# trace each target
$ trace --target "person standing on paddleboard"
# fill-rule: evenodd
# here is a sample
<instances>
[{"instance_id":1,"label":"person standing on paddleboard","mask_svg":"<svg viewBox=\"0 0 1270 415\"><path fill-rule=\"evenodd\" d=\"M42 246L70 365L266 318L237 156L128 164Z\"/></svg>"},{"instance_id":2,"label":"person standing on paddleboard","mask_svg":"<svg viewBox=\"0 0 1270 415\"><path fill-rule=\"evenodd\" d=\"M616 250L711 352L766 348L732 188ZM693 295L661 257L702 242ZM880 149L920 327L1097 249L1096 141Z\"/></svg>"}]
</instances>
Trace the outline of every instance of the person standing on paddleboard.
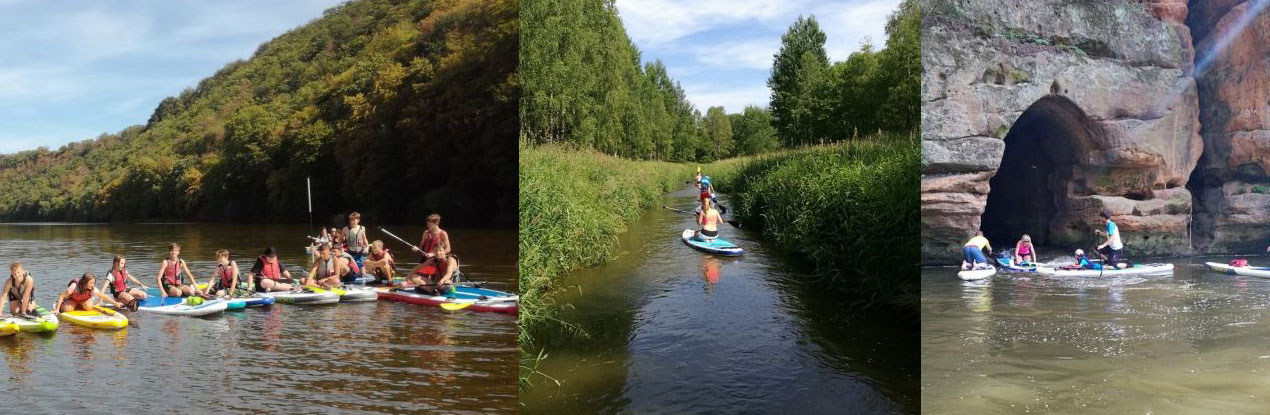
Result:
<instances>
[{"instance_id":1,"label":"person standing on paddleboard","mask_svg":"<svg viewBox=\"0 0 1270 415\"><path fill-rule=\"evenodd\" d=\"M963 250L964 259L961 269L966 270L971 270L979 267L979 264L987 264L988 262L985 256L985 252L991 253L992 249L988 240L984 235L982 230L978 230L973 238L972 238L964 245Z\"/></svg>"},{"instance_id":2,"label":"person standing on paddleboard","mask_svg":"<svg viewBox=\"0 0 1270 415\"><path fill-rule=\"evenodd\" d=\"M697 222L700 226L696 236L698 240L708 241L712 240L718 236L718 224L723 222L719 211L714 209L708 197L701 197L701 211L697 217Z\"/></svg>"},{"instance_id":3,"label":"person standing on paddleboard","mask_svg":"<svg viewBox=\"0 0 1270 415\"><path fill-rule=\"evenodd\" d=\"M35 286L34 280L18 261L10 264L11 274L3 286L4 295L0 297L0 310L4 309L4 305L7 300L10 307L9 312L14 317L34 315L34 311L36 307L33 297Z\"/></svg>"},{"instance_id":4,"label":"person standing on paddleboard","mask_svg":"<svg viewBox=\"0 0 1270 415\"><path fill-rule=\"evenodd\" d=\"M258 258L248 275L249 280L255 282L257 292L288 291L292 289L293 277L277 257L277 251L275 247L269 245ZM313 253L317 254L317 248ZM320 245L319 247L328 245Z\"/></svg>"},{"instance_id":5,"label":"person standing on paddleboard","mask_svg":"<svg viewBox=\"0 0 1270 415\"><path fill-rule=\"evenodd\" d=\"M95 275L90 272L85 273L81 276L70 281L67 288L60 293L55 306L55 310L62 312L66 312L78 310L88 311L92 309L90 301L95 296L104 301L112 304L117 309L123 309L124 305L103 292L95 288Z\"/></svg>"},{"instance_id":6,"label":"person standing on paddleboard","mask_svg":"<svg viewBox=\"0 0 1270 415\"><path fill-rule=\"evenodd\" d=\"M1097 247L1098 252L1105 257L1108 265L1114 268L1119 268L1119 264L1122 255L1123 245L1121 235L1116 224L1112 220L1108 211L1102 210L1100 215L1106 226L1106 233L1107 238L1105 242ZM1098 230L1096 231L1100 236L1104 231Z\"/></svg>"},{"instance_id":7,"label":"person standing on paddleboard","mask_svg":"<svg viewBox=\"0 0 1270 415\"><path fill-rule=\"evenodd\" d=\"M131 310L136 310L137 302L144 300L149 296L142 290L150 288L133 276L126 269L126 258L121 255L116 255L112 263L112 267L104 279L102 290L110 293L115 299L124 304ZM128 288L126 283L130 280L143 288L142 289Z\"/></svg>"},{"instance_id":8,"label":"person standing on paddleboard","mask_svg":"<svg viewBox=\"0 0 1270 415\"><path fill-rule=\"evenodd\" d=\"M360 220L361 216L359 212L352 212L348 217L349 225L344 228L342 232L346 239L347 252L356 262L359 269L364 267L364 257L369 244L366 233L365 227L360 225Z\"/></svg>"},{"instance_id":9,"label":"person standing on paddleboard","mask_svg":"<svg viewBox=\"0 0 1270 415\"><path fill-rule=\"evenodd\" d=\"M439 226L441 218L440 214L432 213L426 219L427 229L423 235L420 243L417 247L412 247L412 250L421 254L420 267L423 267L422 263L435 256L435 249L439 244L449 248L446 252L452 252L452 245L448 233Z\"/></svg>"}]
</instances>

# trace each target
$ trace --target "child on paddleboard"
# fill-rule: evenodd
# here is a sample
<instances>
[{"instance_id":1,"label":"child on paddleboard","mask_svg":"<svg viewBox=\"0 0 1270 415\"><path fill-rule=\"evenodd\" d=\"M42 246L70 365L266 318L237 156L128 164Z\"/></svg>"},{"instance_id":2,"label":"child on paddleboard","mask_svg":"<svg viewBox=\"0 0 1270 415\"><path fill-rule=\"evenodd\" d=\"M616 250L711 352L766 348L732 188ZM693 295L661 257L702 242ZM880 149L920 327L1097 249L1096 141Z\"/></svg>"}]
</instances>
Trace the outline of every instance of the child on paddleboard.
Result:
<instances>
[{"instance_id":1,"label":"child on paddleboard","mask_svg":"<svg viewBox=\"0 0 1270 415\"><path fill-rule=\"evenodd\" d=\"M218 297L228 298L234 295L245 295L240 284L241 282L247 287L246 290L250 291L252 284L248 275L248 281L239 281L240 271L238 266L235 261L230 260L230 252L224 249L216 251L217 267L208 283L209 288L208 293Z\"/></svg>"},{"instance_id":2,"label":"child on paddleboard","mask_svg":"<svg viewBox=\"0 0 1270 415\"><path fill-rule=\"evenodd\" d=\"M395 275L395 264L394 259L388 249L385 248L382 240L376 240L371 243L369 256L365 261L365 268L366 273L376 276L376 283L389 284L393 282Z\"/></svg>"},{"instance_id":3,"label":"child on paddleboard","mask_svg":"<svg viewBox=\"0 0 1270 415\"><path fill-rule=\"evenodd\" d=\"M434 213L429 215L426 219L427 230L423 234L420 244L412 248L412 250L421 254L420 263L425 262L429 259L435 256L435 248L439 245L444 245L453 248L447 232L439 227L441 217L439 214Z\"/></svg>"},{"instance_id":4,"label":"child on paddleboard","mask_svg":"<svg viewBox=\"0 0 1270 415\"><path fill-rule=\"evenodd\" d=\"M116 255L113 260L112 267L104 279L103 284L102 291L107 291L118 301L124 304L131 310L136 310L139 301L146 299L148 295L144 290L149 288L139 280L130 274L126 269L126 258L121 255ZM129 280L142 287L142 289L128 288L127 283Z\"/></svg>"},{"instance_id":5,"label":"child on paddleboard","mask_svg":"<svg viewBox=\"0 0 1270 415\"><path fill-rule=\"evenodd\" d=\"M318 257L306 276L301 282L303 286L310 287L319 287L325 289L329 289L341 286L341 277L347 273L351 273L346 259L337 257L333 252L332 247L323 244L318 251Z\"/></svg>"},{"instance_id":6,"label":"child on paddleboard","mask_svg":"<svg viewBox=\"0 0 1270 415\"><path fill-rule=\"evenodd\" d=\"M104 292L95 288L96 277L93 273L88 272L70 281L66 289L61 291L55 305L55 310L66 312L78 310L88 311L93 309L91 302L94 297L111 304L118 309L124 308L124 304L117 301Z\"/></svg>"},{"instance_id":7,"label":"child on paddleboard","mask_svg":"<svg viewBox=\"0 0 1270 415\"><path fill-rule=\"evenodd\" d=\"M438 244L434 249L433 254L430 259L421 264L408 278L418 292L430 295L443 295L453 291L453 280L459 268L458 258L443 244Z\"/></svg>"},{"instance_id":8,"label":"child on paddleboard","mask_svg":"<svg viewBox=\"0 0 1270 415\"><path fill-rule=\"evenodd\" d=\"M181 247L176 243L170 243L168 257L161 261L159 270L156 275L156 280L160 289L161 297L186 297L195 295L206 296L196 285L195 277L189 270L186 262L179 258ZM189 284L185 283L183 275L189 277Z\"/></svg>"},{"instance_id":9,"label":"child on paddleboard","mask_svg":"<svg viewBox=\"0 0 1270 415\"><path fill-rule=\"evenodd\" d=\"M291 275L277 257L277 250L272 246L268 246L258 258L248 275L249 281L254 281L257 292L289 291L293 288Z\"/></svg>"},{"instance_id":10,"label":"child on paddleboard","mask_svg":"<svg viewBox=\"0 0 1270 415\"><path fill-rule=\"evenodd\" d=\"M10 276L5 282L3 288L4 295L0 297L0 310L4 309L5 301L9 302L9 313L13 316L34 316L34 312L37 307L33 299L35 284L34 280L18 261L10 264Z\"/></svg>"},{"instance_id":11,"label":"child on paddleboard","mask_svg":"<svg viewBox=\"0 0 1270 415\"><path fill-rule=\"evenodd\" d=\"M348 217L349 225L343 229L342 233L345 237L346 252L353 258L359 268L364 268L364 257L369 244L366 233L365 227L360 225L360 220L361 216L359 212L352 212Z\"/></svg>"}]
</instances>

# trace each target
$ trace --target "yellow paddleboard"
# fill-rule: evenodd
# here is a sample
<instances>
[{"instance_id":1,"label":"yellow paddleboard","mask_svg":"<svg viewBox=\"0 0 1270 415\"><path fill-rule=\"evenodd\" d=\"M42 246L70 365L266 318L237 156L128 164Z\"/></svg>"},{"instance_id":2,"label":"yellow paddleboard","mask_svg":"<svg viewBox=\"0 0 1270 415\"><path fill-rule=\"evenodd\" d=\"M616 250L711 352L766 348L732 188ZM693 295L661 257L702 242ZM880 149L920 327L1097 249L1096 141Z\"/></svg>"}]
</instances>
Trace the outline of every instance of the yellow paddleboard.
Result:
<instances>
[{"instance_id":1,"label":"yellow paddleboard","mask_svg":"<svg viewBox=\"0 0 1270 415\"><path fill-rule=\"evenodd\" d=\"M19 331L19 326L14 322L10 320L4 320L0 322L0 337L8 336L13 334Z\"/></svg>"},{"instance_id":2,"label":"yellow paddleboard","mask_svg":"<svg viewBox=\"0 0 1270 415\"><path fill-rule=\"evenodd\" d=\"M95 306L94 310L88 311L79 310L61 313L60 318L73 324L85 327L104 329L119 329L128 326L128 320L123 314L110 310Z\"/></svg>"}]
</instances>

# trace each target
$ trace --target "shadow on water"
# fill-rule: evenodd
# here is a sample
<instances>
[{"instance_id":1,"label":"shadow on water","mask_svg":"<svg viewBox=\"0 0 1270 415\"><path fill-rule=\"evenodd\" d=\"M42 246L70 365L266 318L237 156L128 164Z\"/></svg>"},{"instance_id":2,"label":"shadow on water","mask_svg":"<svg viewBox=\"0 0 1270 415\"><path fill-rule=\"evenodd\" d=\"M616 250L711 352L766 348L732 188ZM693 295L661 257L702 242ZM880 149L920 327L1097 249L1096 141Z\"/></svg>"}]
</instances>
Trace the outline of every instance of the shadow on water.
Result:
<instances>
[{"instance_id":1,"label":"shadow on water","mask_svg":"<svg viewBox=\"0 0 1270 415\"><path fill-rule=\"evenodd\" d=\"M108 412L107 408L127 408L128 413L155 414L197 408L218 413L516 413L516 403L517 322L515 317L488 313L448 312L432 307L382 301L318 306L277 305L229 313L207 319L130 313L130 327L117 331L90 330L64 323L57 333L39 335L26 333L0 338L0 351L6 363L0 366L0 394L11 397L9 407L28 413ZM192 272L202 280L211 276L215 249L227 248L245 269L265 245L276 245L293 273L301 271L307 226L173 224L107 225L22 224L0 226L0 263L20 259L37 280L36 301L51 307L59 287L81 272L106 273L116 252L128 256L130 272L151 286L168 242L180 242ZM465 260L464 273L515 292L517 243L515 231L450 230L455 246ZM398 257L398 268L408 268L418 260L405 246L384 239ZM398 236L419 238L421 227L390 227ZM385 237L373 230L372 239Z\"/></svg>"},{"instance_id":2,"label":"shadow on water","mask_svg":"<svg viewBox=\"0 0 1270 415\"><path fill-rule=\"evenodd\" d=\"M722 225L721 236L742 246L747 254L736 259L706 255L686 247L678 237L683 229L694 227L692 216L661 209L646 212L621 235L614 259L601 266L578 271L563 280L556 301L571 305L561 313L561 318L585 331L584 337L554 331L540 334L549 355L539 369L560 381L561 386L541 382L522 397L524 413L836 413L915 413L918 390L916 328L898 322L881 313L846 310L839 300L807 286L802 277L806 266L774 253L775 249L759 241L759 234ZM683 190L665 196L664 205L690 209L696 193Z\"/></svg>"}]
</instances>

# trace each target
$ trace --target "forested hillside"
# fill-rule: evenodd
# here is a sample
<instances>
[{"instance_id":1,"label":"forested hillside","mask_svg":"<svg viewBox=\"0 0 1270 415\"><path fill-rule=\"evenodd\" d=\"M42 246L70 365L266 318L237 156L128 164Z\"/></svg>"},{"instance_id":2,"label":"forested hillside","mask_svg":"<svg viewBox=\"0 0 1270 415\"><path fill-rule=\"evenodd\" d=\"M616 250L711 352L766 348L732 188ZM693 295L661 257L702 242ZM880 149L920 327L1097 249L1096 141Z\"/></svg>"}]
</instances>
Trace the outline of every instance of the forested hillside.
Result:
<instances>
[{"instance_id":1,"label":"forested hillside","mask_svg":"<svg viewBox=\"0 0 1270 415\"><path fill-rule=\"evenodd\" d=\"M53 150L39 149L0 157L0 220L124 221L154 219L221 221L304 220L306 177L312 176L316 215L359 209L374 222L417 220L427 212L440 211L450 224L509 225L516 221L516 185L519 82L517 72L519 41L517 0L358 0L329 9L323 16L261 45L251 59L232 62L197 85L162 101L146 123Z\"/></svg>"}]
</instances>

